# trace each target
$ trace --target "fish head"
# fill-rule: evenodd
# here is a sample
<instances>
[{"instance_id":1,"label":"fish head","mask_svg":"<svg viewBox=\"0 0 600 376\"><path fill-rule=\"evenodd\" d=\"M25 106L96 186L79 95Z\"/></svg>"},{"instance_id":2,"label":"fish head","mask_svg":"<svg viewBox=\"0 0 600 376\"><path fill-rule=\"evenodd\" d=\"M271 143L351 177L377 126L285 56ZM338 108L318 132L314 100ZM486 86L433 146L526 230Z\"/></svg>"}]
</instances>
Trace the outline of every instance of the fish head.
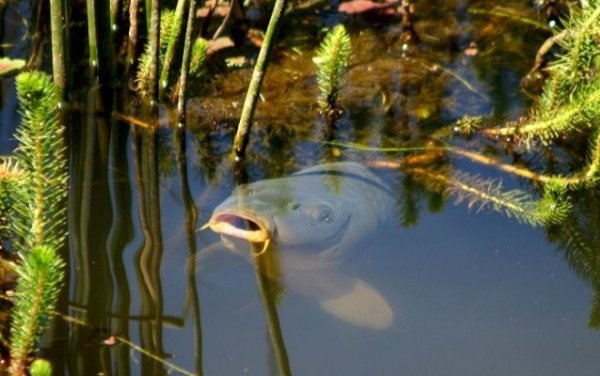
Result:
<instances>
[{"instance_id":1,"label":"fish head","mask_svg":"<svg viewBox=\"0 0 600 376\"><path fill-rule=\"evenodd\" d=\"M209 227L215 232L226 238L242 239L252 243L262 243L268 241L274 241L285 247L286 251L300 250L306 253L319 253L338 245L351 224L351 211L325 192L315 193L313 187L305 188L291 185L284 179L271 179L240 186L222 203L214 211L209 221Z\"/></svg>"}]
</instances>

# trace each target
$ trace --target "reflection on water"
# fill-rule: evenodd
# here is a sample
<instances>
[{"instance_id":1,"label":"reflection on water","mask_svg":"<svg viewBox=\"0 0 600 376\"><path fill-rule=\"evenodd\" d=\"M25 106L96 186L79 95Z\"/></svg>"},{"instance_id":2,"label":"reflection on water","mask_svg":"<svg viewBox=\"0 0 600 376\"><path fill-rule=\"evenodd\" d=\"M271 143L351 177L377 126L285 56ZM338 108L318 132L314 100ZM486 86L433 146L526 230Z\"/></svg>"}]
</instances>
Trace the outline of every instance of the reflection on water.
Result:
<instances>
[{"instance_id":1,"label":"reflection on water","mask_svg":"<svg viewBox=\"0 0 600 376\"><path fill-rule=\"evenodd\" d=\"M333 132L316 112L311 42L294 30L284 31L283 47L302 46L293 53L276 54L266 80L244 174L249 182L288 175L307 167L340 160L355 160L370 166L401 161L403 169L374 170L395 197L386 204L393 220L370 230L361 252L326 271L292 269L285 264L286 248L273 241L264 256L245 261L219 246L220 237L213 232L195 230L208 221L214 209L230 195L240 178L225 162L249 69L232 70L190 102L190 131L161 126L154 130L133 127L109 115L114 112L140 117L150 124L177 124L169 109L142 114L120 90L84 88L73 97L69 131L70 174L69 215L70 274L59 310L66 320L58 320L44 350L53 360L57 374L201 374L398 375L486 374L597 375L600 365L596 354L600 339L594 330L600 323L600 278L597 191L583 192L575 201L572 215L562 226L534 229L494 213L474 213L447 200L428 182L409 172L413 166L448 177L461 170L503 180L507 186L520 186L536 194L536 186L442 152L355 153L322 143L323 139L383 147L438 145L429 138L466 114L485 116L498 123L521 116L526 103L517 90L521 78L530 68L535 49L545 34L518 22L470 12L471 8L489 3L450 1L435 7L420 6L413 21L422 43L406 52L398 28L391 24L372 26L358 16L350 22L355 53L341 104L345 111ZM490 155L548 170L554 167L552 158L529 160L516 154L508 155L504 146L484 139L455 140L447 136L448 143L476 145ZM367 307L394 314L384 325L355 325L351 310ZM15 108L4 98L1 117L3 134ZM311 182L302 193L323 197ZM475 41L478 53L463 53ZM294 193L283 184L274 193ZM2 138L2 153L11 148ZM328 16L310 15L328 23ZM342 189L334 180L330 191Z\"/></svg>"}]
</instances>

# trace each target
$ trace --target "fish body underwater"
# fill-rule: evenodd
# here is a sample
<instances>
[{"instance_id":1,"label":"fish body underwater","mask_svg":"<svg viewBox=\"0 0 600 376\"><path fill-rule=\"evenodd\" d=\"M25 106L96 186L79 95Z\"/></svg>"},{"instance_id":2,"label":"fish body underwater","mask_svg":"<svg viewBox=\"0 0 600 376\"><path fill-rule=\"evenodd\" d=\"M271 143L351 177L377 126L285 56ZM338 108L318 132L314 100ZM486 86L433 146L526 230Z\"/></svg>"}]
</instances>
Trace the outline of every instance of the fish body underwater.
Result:
<instances>
[{"instance_id":1,"label":"fish body underwater","mask_svg":"<svg viewBox=\"0 0 600 376\"><path fill-rule=\"evenodd\" d=\"M287 177L263 180L238 186L230 196L214 210L207 226L220 235L226 247L251 262L253 252L248 245L267 253L276 251L287 288L317 300L325 311L340 319L354 325L374 329L385 329L391 326L394 315L386 299L373 287L361 279L346 275L339 270L341 265L366 247L370 236L386 221L394 204L393 198L385 184L367 168L353 161L322 164L302 170Z\"/></svg>"}]
</instances>

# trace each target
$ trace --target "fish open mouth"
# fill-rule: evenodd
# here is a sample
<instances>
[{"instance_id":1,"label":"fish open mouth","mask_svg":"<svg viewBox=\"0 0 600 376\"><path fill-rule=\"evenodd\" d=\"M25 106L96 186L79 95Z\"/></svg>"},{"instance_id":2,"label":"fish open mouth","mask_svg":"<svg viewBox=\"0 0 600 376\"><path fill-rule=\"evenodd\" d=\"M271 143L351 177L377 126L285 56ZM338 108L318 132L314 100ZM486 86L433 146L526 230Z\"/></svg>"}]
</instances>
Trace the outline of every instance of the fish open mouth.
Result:
<instances>
[{"instance_id":1,"label":"fish open mouth","mask_svg":"<svg viewBox=\"0 0 600 376\"><path fill-rule=\"evenodd\" d=\"M268 241L271 237L271 230L272 226L265 220L250 213L239 211L227 211L213 214L207 225L213 231L219 234L231 236L237 238L246 240L253 243L259 243Z\"/></svg>"}]
</instances>

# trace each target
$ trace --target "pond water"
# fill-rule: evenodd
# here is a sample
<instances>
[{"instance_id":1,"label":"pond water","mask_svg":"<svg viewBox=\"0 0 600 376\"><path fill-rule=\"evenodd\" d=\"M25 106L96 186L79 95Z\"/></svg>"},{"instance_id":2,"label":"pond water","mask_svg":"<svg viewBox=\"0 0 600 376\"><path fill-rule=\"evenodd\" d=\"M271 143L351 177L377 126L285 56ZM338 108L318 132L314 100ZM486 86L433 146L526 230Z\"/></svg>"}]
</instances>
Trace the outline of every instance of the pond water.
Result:
<instances>
[{"instance_id":1,"label":"pond water","mask_svg":"<svg viewBox=\"0 0 600 376\"><path fill-rule=\"evenodd\" d=\"M142 117L123 88L82 87L68 103L68 133L70 169L68 261L67 285L58 307L60 314L45 340L42 355L52 360L56 374L86 375L101 374L130 375L185 374L226 375L365 375L599 375L600 334L592 326L599 320L600 240L597 234L599 206L597 189L576 196L572 214L561 226L533 227L493 211L455 203L456 196L441 195L433 183L397 166L419 156L427 160L418 166L438 175L500 180L507 189L518 188L539 194L532 183L447 153L363 152L328 144L323 141L355 142L376 147L411 147L436 144L431 136L449 128L464 115L483 116L497 125L525 114L530 102L519 83L531 66L537 47L549 33L514 19L475 11L492 8L489 2L447 2L435 6L416 1L414 26L420 41L406 49L399 24L345 16L333 11L299 13L322 28L343 21L351 31L354 54L341 99L342 114L333 133L318 112L312 58L321 30L303 32L283 27L280 48L275 52L256 115L245 172L249 182L285 176L325 161L352 160L371 166L393 197L389 218L353 247L356 254L331 267L300 275L287 285L295 272L284 267L265 279L258 266L216 245L221 238L211 230L196 231L235 187L237 178L226 160L251 68L228 70L199 86L197 96L188 102L188 130L178 132L173 108L159 106L160 129L156 134L122 119ZM445 142L546 171L567 170L547 155L531 157L511 153L506 144L478 137L470 139L448 136ZM343 295L350 287L337 288L336 283L367 286L368 293L349 295L340 309L355 310L368 324L356 324L334 309L324 309L323 298L311 285L322 283ZM0 154L9 154L16 144L10 138L18 119L11 81L4 80ZM532 6L510 1L506 8L545 23ZM389 309L392 317L382 325L372 325L371 308Z\"/></svg>"}]
</instances>

